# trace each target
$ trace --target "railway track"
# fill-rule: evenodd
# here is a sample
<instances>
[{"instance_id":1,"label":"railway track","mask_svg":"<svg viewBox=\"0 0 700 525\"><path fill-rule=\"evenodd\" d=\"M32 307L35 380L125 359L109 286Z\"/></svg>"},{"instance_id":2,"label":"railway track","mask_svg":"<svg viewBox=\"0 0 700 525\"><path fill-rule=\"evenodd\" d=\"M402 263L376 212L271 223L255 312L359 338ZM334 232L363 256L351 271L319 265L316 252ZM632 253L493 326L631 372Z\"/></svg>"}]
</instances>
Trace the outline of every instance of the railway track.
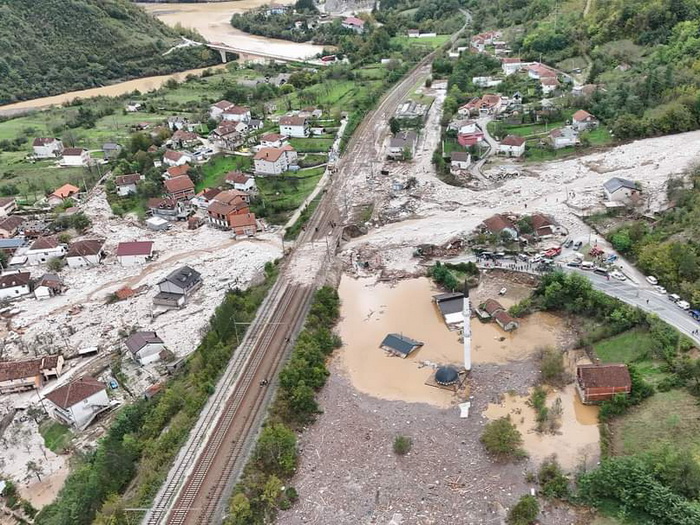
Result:
<instances>
[{"instance_id":1,"label":"railway track","mask_svg":"<svg viewBox=\"0 0 700 525\"><path fill-rule=\"evenodd\" d=\"M231 360L172 467L152 506L141 523L148 525L164 523L176 525L214 523L220 518L230 489L237 479L251 450L272 391L257 384L262 380L275 377L296 335L301 328L316 287L312 285L298 285L284 265L276 282L259 308L259 312ZM356 129L328 190L298 240L297 246L316 245L321 241L328 243L327 248L334 253L342 234L342 212L338 203L345 186L345 180L358 170L367 170L367 159L375 159L381 151L382 134L376 132L385 127L389 117L417 83L428 74L434 57L433 53L424 58L409 74L392 88ZM317 282L324 274L323 267L315 277Z\"/></svg>"}]
</instances>

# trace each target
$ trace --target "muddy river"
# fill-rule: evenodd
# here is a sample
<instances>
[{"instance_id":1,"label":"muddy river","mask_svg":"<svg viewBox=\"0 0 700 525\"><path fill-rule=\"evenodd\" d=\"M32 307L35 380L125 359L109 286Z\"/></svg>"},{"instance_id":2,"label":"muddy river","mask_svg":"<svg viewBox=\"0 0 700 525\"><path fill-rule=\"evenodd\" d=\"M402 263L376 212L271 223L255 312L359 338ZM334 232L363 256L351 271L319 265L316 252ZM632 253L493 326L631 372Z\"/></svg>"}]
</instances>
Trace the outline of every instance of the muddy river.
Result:
<instances>
[{"instance_id":1,"label":"muddy river","mask_svg":"<svg viewBox=\"0 0 700 525\"><path fill-rule=\"evenodd\" d=\"M234 28L230 24L231 16L235 13L242 13L265 4L270 4L270 0L241 0L239 1L189 4L185 3L174 3L138 4L146 10L170 26L180 25L187 28L195 29L210 42L222 42L243 50L254 52L264 52L280 56L292 58L309 58L321 52L324 47L315 45L261 37L244 33ZM294 0L283 0L276 3L285 4L294 3Z\"/></svg>"},{"instance_id":2,"label":"muddy river","mask_svg":"<svg viewBox=\"0 0 700 525\"><path fill-rule=\"evenodd\" d=\"M457 400L452 392L424 385L434 371L427 363L463 365L463 347L459 340L459 333L448 330L431 297L438 292L427 278L405 280L393 285L385 283L374 284L374 279L353 279L344 275L339 288L341 302L341 320L338 329L344 345L339 354L342 368L358 390L383 399L430 403L437 406L448 407ZM473 363L500 363L528 358L539 346L555 345L562 328L557 318L540 312L522 321L520 328L511 334L505 333L494 324L484 324L473 318L471 324L473 337L472 356ZM389 356L378 347L387 333L399 333L425 343L423 347L415 351L406 359Z\"/></svg>"},{"instance_id":3,"label":"muddy river","mask_svg":"<svg viewBox=\"0 0 700 525\"><path fill-rule=\"evenodd\" d=\"M223 2L208 4L170 4L164 3L140 5L167 24L173 26L179 23L183 26L195 29L209 41L227 43L243 50L261 51L291 58L305 58L313 56L322 51L323 47L302 43L297 43L245 34L233 28L229 22L233 13L240 13L267 4L270 0L243 0L231 2ZM77 91L0 106L0 115L20 114L32 109L42 109L72 101L77 98L87 98L99 96L119 96L136 90L146 92L160 88L171 78L182 82L188 74L201 74L204 68L172 74L140 78L102 87ZM289 0L283 0L277 3L294 3Z\"/></svg>"},{"instance_id":4,"label":"muddy river","mask_svg":"<svg viewBox=\"0 0 700 525\"><path fill-rule=\"evenodd\" d=\"M490 404L484 415L490 419L497 419L508 415L520 431L523 437L523 447L532 459L538 463L555 453L560 464L564 469L573 470L584 464L588 467L594 466L600 457L598 420L598 407L581 404L573 383L561 391L550 391L547 397L547 404L550 408L557 398L561 399L562 412L560 420L561 425L556 434L536 432L535 410L527 404L528 396L521 396L506 394L501 404Z\"/></svg>"}]
</instances>

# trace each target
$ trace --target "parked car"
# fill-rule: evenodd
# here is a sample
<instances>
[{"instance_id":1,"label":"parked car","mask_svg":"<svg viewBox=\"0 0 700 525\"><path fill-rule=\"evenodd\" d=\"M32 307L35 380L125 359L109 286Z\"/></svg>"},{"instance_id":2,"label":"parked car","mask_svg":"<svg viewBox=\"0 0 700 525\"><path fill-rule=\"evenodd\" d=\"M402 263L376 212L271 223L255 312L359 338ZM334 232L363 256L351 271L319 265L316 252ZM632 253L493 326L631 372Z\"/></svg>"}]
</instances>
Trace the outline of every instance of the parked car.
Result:
<instances>
[{"instance_id":1,"label":"parked car","mask_svg":"<svg viewBox=\"0 0 700 525\"><path fill-rule=\"evenodd\" d=\"M658 281L656 277L652 276L647 276L646 278L647 282L648 282L653 285L657 285L658 283Z\"/></svg>"},{"instance_id":2,"label":"parked car","mask_svg":"<svg viewBox=\"0 0 700 525\"><path fill-rule=\"evenodd\" d=\"M621 272L619 271L615 271L610 274L613 278L614 278L621 281L625 281L626 280L626 276Z\"/></svg>"},{"instance_id":3,"label":"parked car","mask_svg":"<svg viewBox=\"0 0 700 525\"><path fill-rule=\"evenodd\" d=\"M656 291L664 295L668 294L667 293L667 290L662 286L661 285L657 285L653 287Z\"/></svg>"},{"instance_id":4,"label":"parked car","mask_svg":"<svg viewBox=\"0 0 700 525\"><path fill-rule=\"evenodd\" d=\"M573 244L573 240L572 239L568 239L564 244L565 249L566 248L570 248Z\"/></svg>"},{"instance_id":5,"label":"parked car","mask_svg":"<svg viewBox=\"0 0 700 525\"><path fill-rule=\"evenodd\" d=\"M593 262L587 261L582 263L581 264L581 269L584 270L593 270L595 266Z\"/></svg>"},{"instance_id":6,"label":"parked car","mask_svg":"<svg viewBox=\"0 0 700 525\"><path fill-rule=\"evenodd\" d=\"M594 273L605 276L608 276L609 274L607 268L597 266L593 269Z\"/></svg>"},{"instance_id":7,"label":"parked car","mask_svg":"<svg viewBox=\"0 0 700 525\"><path fill-rule=\"evenodd\" d=\"M581 261L577 260L573 260L568 262L565 264L569 267L573 267L576 268L581 267Z\"/></svg>"},{"instance_id":8,"label":"parked car","mask_svg":"<svg viewBox=\"0 0 700 525\"><path fill-rule=\"evenodd\" d=\"M498 295L502 296L506 294L508 288L504 287L503 288L502 287L498 293Z\"/></svg>"},{"instance_id":9,"label":"parked car","mask_svg":"<svg viewBox=\"0 0 700 525\"><path fill-rule=\"evenodd\" d=\"M614 262L618 259L618 256L614 254L612 254L608 256L605 262L609 264L613 263Z\"/></svg>"},{"instance_id":10,"label":"parked car","mask_svg":"<svg viewBox=\"0 0 700 525\"><path fill-rule=\"evenodd\" d=\"M695 320L700 321L700 311L698 310L690 310L689 313Z\"/></svg>"},{"instance_id":11,"label":"parked car","mask_svg":"<svg viewBox=\"0 0 700 525\"><path fill-rule=\"evenodd\" d=\"M687 301L681 300L676 303L680 308L684 310L688 310L690 309L690 305Z\"/></svg>"},{"instance_id":12,"label":"parked car","mask_svg":"<svg viewBox=\"0 0 700 525\"><path fill-rule=\"evenodd\" d=\"M522 261L529 261L529 257L526 254L520 253L516 257Z\"/></svg>"},{"instance_id":13,"label":"parked car","mask_svg":"<svg viewBox=\"0 0 700 525\"><path fill-rule=\"evenodd\" d=\"M677 294L669 294L668 297L669 300L675 303L679 302L681 299L681 297Z\"/></svg>"},{"instance_id":14,"label":"parked car","mask_svg":"<svg viewBox=\"0 0 700 525\"><path fill-rule=\"evenodd\" d=\"M574 244L574 250L579 250L583 244L582 241L576 241Z\"/></svg>"}]
</instances>

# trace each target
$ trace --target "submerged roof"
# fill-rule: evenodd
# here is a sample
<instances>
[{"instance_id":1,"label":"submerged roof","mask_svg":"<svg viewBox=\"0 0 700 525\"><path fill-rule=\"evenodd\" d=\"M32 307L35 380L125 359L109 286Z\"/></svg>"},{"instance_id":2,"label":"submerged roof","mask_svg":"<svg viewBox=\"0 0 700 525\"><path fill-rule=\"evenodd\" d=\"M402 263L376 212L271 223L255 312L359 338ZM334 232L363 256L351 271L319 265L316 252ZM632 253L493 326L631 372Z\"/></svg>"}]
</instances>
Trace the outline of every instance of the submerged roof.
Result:
<instances>
[{"instance_id":1,"label":"submerged roof","mask_svg":"<svg viewBox=\"0 0 700 525\"><path fill-rule=\"evenodd\" d=\"M385 347L404 355L408 355L417 348L423 346L424 343L414 340L401 334L388 334L382 342L380 346L383 348Z\"/></svg>"}]
</instances>

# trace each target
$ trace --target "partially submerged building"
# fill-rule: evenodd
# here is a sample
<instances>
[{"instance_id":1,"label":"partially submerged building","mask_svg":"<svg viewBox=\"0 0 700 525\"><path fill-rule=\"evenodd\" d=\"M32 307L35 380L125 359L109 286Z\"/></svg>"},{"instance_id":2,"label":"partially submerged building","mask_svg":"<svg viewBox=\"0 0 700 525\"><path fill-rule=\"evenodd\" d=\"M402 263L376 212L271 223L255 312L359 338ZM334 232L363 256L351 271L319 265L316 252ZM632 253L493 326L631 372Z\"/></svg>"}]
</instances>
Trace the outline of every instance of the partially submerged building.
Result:
<instances>
[{"instance_id":1,"label":"partially submerged building","mask_svg":"<svg viewBox=\"0 0 700 525\"><path fill-rule=\"evenodd\" d=\"M463 322L464 293L456 292L454 293L446 293L435 295L433 296L433 300L440 311L446 324L449 325L455 325Z\"/></svg>"},{"instance_id":2,"label":"partially submerged building","mask_svg":"<svg viewBox=\"0 0 700 525\"><path fill-rule=\"evenodd\" d=\"M386 351L403 358L408 357L412 352L421 347L424 343L415 340L401 334L397 334L388 334L384 339L380 345L380 348Z\"/></svg>"},{"instance_id":3,"label":"partially submerged building","mask_svg":"<svg viewBox=\"0 0 700 525\"><path fill-rule=\"evenodd\" d=\"M585 404L592 404L612 399L616 395L622 394L626 395L630 393L632 388L631 379L627 365L623 364L590 364L586 365L578 365L576 375L576 388L581 400Z\"/></svg>"}]
</instances>

